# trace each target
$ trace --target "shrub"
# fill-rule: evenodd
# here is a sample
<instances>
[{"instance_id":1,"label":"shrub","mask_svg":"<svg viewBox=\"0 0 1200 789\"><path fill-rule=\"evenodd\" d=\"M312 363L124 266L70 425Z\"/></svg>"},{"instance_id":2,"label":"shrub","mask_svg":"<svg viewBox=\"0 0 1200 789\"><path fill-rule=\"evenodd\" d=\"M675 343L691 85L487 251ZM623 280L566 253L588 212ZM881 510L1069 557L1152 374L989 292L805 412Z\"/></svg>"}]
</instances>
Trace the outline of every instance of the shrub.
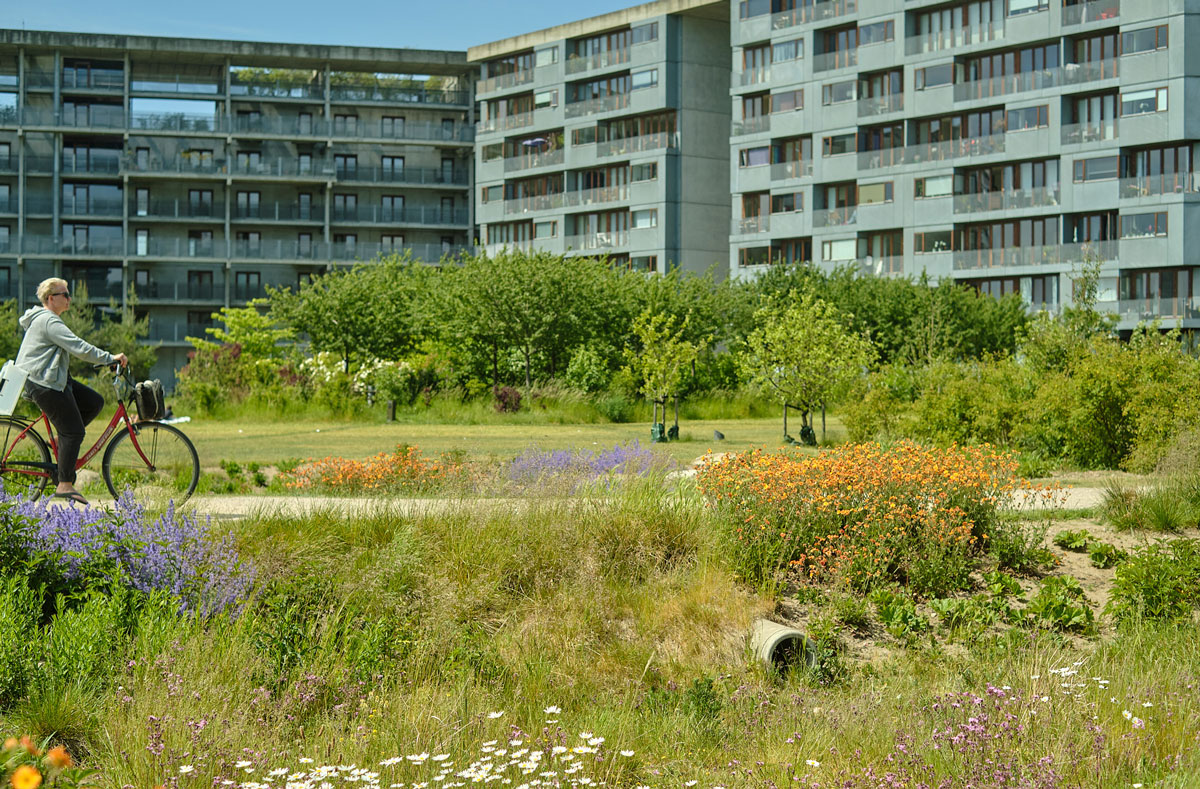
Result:
<instances>
[{"instance_id":1,"label":"shrub","mask_svg":"<svg viewBox=\"0 0 1200 789\"><path fill-rule=\"evenodd\" d=\"M1090 542L1087 549L1091 564L1100 569L1111 569L1127 560L1128 554L1124 551L1111 544L1097 541Z\"/></svg>"},{"instance_id":2,"label":"shrub","mask_svg":"<svg viewBox=\"0 0 1200 789\"><path fill-rule=\"evenodd\" d=\"M999 511L1017 485L1011 459L987 447L928 449L904 441L888 450L876 444L848 445L813 457L790 450L772 453L755 450L705 464L698 476L699 487L712 504L727 513L736 569L751 582L763 583L787 563L810 577L836 577L862 589L918 577L928 591L962 585L965 569L999 523Z\"/></svg>"},{"instance_id":3,"label":"shrub","mask_svg":"<svg viewBox=\"0 0 1200 789\"><path fill-rule=\"evenodd\" d=\"M1001 521L994 524L988 536L988 551L996 558L998 569L1029 575L1037 573L1056 564L1057 560L1051 552L1043 546L1047 525L1020 521Z\"/></svg>"},{"instance_id":4,"label":"shrub","mask_svg":"<svg viewBox=\"0 0 1200 789\"><path fill-rule=\"evenodd\" d=\"M904 595L885 589L877 589L870 597L876 608L876 612L880 621L892 636L901 640L909 640L928 629L928 622L916 610L914 602Z\"/></svg>"},{"instance_id":5,"label":"shrub","mask_svg":"<svg viewBox=\"0 0 1200 789\"><path fill-rule=\"evenodd\" d=\"M1052 576L1044 580L1038 593L1030 602L1026 610L1028 615L1034 620L1051 629L1088 635L1095 635L1096 631L1094 616L1078 580L1069 576Z\"/></svg>"},{"instance_id":6,"label":"shrub","mask_svg":"<svg viewBox=\"0 0 1200 789\"><path fill-rule=\"evenodd\" d=\"M1127 561L1115 570L1113 587L1107 609L1119 624L1139 620L1183 621L1189 618L1194 607L1200 604L1200 543L1191 539L1181 539L1168 542L1159 542L1139 548Z\"/></svg>"},{"instance_id":7,"label":"shrub","mask_svg":"<svg viewBox=\"0 0 1200 789\"><path fill-rule=\"evenodd\" d=\"M571 358L564 376L564 380L567 385L585 392L598 392L607 387L612 376L609 364L605 357L595 348L589 345L578 347Z\"/></svg>"},{"instance_id":8,"label":"shrub","mask_svg":"<svg viewBox=\"0 0 1200 789\"><path fill-rule=\"evenodd\" d=\"M1053 539L1054 544L1067 550L1078 552L1083 552L1087 550L1091 537L1090 533L1085 529L1079 530L1063 530L1056 533Z\"/></svg>"},{"instance_id":9,"label":"shrub","mask_svg":"<svg viewBox=\"0 0 1200 789\"><path fill-rule=\"evenodd\" d=\"M24 695L29 681L34 653L35 635L41 613L42 595L29 587L23 579L14 576L0 577L0 644L4 645L0 652L0 706L7 706Z\"/></svg>"},{"instance_id":10,"label":"shrub","mask_svg":"<svg viewBox=\"0 0 1200 789\"><path fill-rule=\"evenodd\" d=\"M521 402L521 392L512 386L501 386L494 389L495 405L497 412L502 413L515 413L520 410Z\"/></svg>"},{"instance_id":11,"label":"shrub","mask_svg":"<svg viewBox=\"0 0 1200 789\"><path fill-rule=\"evenodd\" d=\"M627 423L634 418L635 405L627 396L619 392L611 391L598 397L595 401L595 406L598 412L606 419L614 423Z\"/></svg>"}]
</instances>

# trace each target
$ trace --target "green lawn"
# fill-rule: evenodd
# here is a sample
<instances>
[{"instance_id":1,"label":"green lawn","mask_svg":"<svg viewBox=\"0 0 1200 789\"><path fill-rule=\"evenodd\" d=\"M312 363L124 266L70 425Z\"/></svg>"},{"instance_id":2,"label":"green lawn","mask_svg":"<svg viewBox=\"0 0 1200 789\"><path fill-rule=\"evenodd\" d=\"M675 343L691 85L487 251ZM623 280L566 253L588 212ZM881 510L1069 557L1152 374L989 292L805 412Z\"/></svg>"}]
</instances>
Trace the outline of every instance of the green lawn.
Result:
<instances>
[{"instance_id":1,"label":"green lawn","mask_svg":"<svg viewBox=\"0 0 1200 789\"><path fill-rule=\"evenodd\" d=\"M480 425L377 423L323 421L287 422L238 422L197 419L179 426L194 440L204 467L216 466L220 459L271 464L284 459L333 456L362 457L389 450L402 443L418 446L426 455L461 449L473 458L512 457L533 444L545 449L572 448L604 448L634 440L649 443L650 423L555 425ZM664 445L665 451L678 460L688 462L708 451L740 451L758 445L780 446L781 422L777 419L749 419L680 422L682 440ZM828 419L828 440L841 440L845 433L839 420ZM725 433L725 441L713 441L714 429ZM799 420L788 422L794 436L799 432Z\"/></svg>"}]
</instances>

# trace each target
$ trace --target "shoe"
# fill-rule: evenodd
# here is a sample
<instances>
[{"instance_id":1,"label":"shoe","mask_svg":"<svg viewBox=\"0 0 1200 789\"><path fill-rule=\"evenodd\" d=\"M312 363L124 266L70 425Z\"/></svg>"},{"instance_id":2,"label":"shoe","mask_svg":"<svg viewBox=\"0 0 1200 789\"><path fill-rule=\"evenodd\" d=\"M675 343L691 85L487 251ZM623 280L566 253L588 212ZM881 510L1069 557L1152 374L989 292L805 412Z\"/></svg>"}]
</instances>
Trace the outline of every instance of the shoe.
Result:
<instances>
[{"instance_id":1,"label":"shoe","mask_svg":"<svg viewBox=\"0 0 1200 789\"><path fill-rule=\"evenodd\" d=\"M77 492L57 492L51 495L54 498L59 498L68 500L77 503L85 505L89 505L89 501Z\"/></svg>"}]
</instances>

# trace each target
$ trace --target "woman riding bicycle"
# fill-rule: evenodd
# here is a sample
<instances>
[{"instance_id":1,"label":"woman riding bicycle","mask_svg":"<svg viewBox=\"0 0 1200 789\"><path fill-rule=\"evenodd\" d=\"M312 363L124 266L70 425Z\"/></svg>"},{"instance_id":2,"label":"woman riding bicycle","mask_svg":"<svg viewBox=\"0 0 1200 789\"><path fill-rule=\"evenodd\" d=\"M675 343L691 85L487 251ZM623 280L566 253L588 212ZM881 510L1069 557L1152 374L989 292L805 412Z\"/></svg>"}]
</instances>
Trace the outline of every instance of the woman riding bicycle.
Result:
<instances>
[{"instance_id":1,"label":"woman riding bicycle","mask_svg":"<svg viewBox=\"0 0 1200 789\"><path fill-rule=\"evenodd\" d=\"M43 306L30 308L18 321L25 332L15 364L26 373L25 396L42 409L58 432L58 482L54 496L85 504L89 503L75 488L75 466L85 434L85 428L102 410L105 401L100 394L73 379L68 372L70 354L95 364L129 364L125 354L112 354L96 347L76 336L60 317L71 305L67 281L50 277L39 284L36 295Z\"/></svg>"}]
</instances>

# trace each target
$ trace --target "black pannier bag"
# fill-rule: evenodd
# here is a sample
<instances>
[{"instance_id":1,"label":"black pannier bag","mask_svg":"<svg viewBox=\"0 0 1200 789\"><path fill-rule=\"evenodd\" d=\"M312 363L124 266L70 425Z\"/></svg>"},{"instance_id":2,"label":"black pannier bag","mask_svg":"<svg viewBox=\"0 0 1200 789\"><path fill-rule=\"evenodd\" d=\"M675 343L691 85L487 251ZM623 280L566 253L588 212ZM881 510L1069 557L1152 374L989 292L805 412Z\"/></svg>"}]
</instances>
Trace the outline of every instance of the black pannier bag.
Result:
<instances>
[{"instance_id":1,"label":"black pannier bag","mask_svg":"<svg viewBox=\"0 0 1200 789\"><path fill-rule=\"evenodd\" d=\"M140 421L150 421L162 419L165 415L165 404L163 387L159 379L145 381L137 384L134 389L134 397L136 407Z\"/></svg>"}]
</instances>

